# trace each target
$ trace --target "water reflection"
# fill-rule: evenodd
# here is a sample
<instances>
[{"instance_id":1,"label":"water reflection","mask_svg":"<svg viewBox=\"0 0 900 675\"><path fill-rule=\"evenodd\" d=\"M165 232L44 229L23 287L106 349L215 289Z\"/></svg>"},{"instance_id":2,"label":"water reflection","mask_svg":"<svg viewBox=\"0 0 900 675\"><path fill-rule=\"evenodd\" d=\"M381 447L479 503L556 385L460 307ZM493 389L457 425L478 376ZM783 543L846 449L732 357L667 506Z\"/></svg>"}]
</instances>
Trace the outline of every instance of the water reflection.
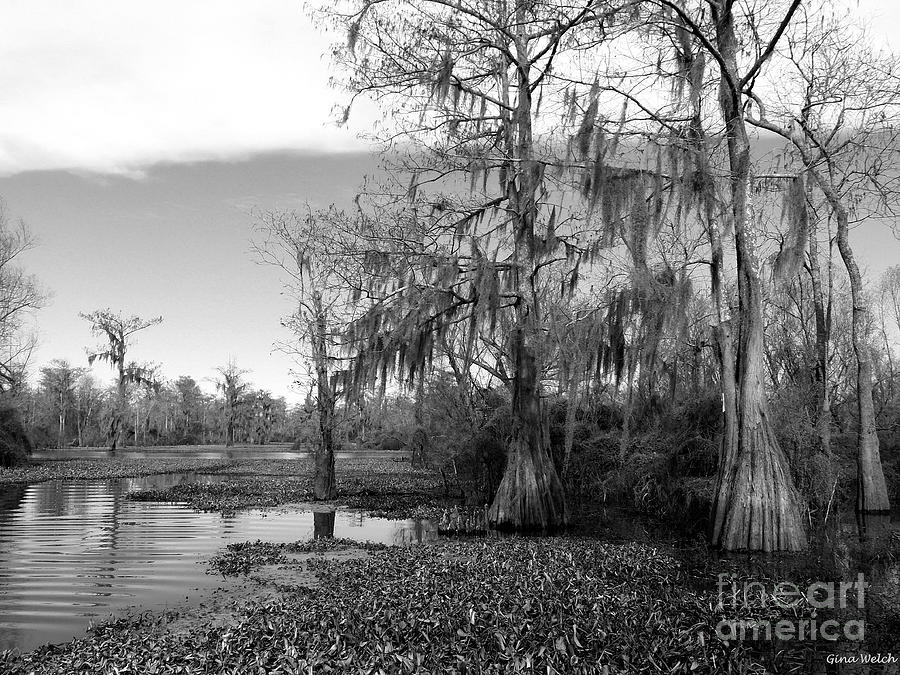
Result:
<instances>
[{"instance_id":1,"label":"water reflection","mask_svg":"<svg viewBox=\"0 0 900 675\"><path fill-rule=\"evenodd\" d=\"M22 484L8 484L6 485L0 485L0 511L16 509L19 506L24 498L26 490L26 485Z\"/></svg>"},{"instance_id":2,"label":"water reflection","mask_svg":"<svg viewBox=\"0 0 900 675\"><path fill-rule=\"evenodd\" d=\"M324 511L322 512L314 512L313 516L314 520L314 539L330 538L334 538L335 515L335 511Z\"/></svg>"},{"instance_id":3,"label":"water reflection","mask_svg":"<svg viewBox=\"0 0 900 675\"><path fill-rule=\"evenodd\" d=\"M260 459L286 460L291 459L307 459L311 457L311 451L303 450L292 450L290 444L280 446L236 446L228 448L224 446L156 446L132 448L120 448L113 452L106 448L67 448L40 450L33 453L32 459L44 461L49 460L82 459L189 459L223 460ZM335 458L342 459L362 458L369 459L395 459L409 457L406 451L367 450L361 451L337 452Z\"/></svg>"},{"instance_id":4,"label":"water reflection","mask_svg":"<svg viewBox=\"0 0 900 675\"><path fill-rule=\"evenodd\" d=\"M316 513L285 508L271 511L247 511L225 518L213 513L196 513L180 505L129 501L123 497L128 491L164 488L186 481L222 480L220 476L189 474L171 474L109 481L54 481L28 486L3 486L0 492L0 648L30 649L46 642L63 641L82 633L91 619L102 620L112 613L137 605L157 610L175 604L195 589L214 589L220 580L205 573L206 565L198 564L230 541L262 540L284 542L313 537L340 537L393 544L421 542L437 536L435 527L426 521L391 521L346 511Z\"/></svg>"}]
</instances>

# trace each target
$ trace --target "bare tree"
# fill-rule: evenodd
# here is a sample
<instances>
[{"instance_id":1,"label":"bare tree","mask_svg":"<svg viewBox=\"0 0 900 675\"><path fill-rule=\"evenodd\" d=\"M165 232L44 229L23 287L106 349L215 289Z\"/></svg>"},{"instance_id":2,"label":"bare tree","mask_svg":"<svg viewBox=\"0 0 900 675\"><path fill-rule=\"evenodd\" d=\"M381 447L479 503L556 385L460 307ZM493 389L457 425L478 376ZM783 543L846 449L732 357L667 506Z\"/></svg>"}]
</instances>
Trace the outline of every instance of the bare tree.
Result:
<instances>
[{"instance_id":1,"label":"bare tree","mask_svg":"<svg viewBox=\"0 0 900 675\"><path fill-rule=\"evenodd\" d=\"M296 311L283 322L295 334L296 342L282 347L308 365L315 390L315 407L318 419L318 441L314 455L314 494L317 499L334 499L337 495L335 468L335 452L338 421L336 406L345 372L342 362L343 332L355 313L357 303L352 300L353 288L359 288L359 278L353 276L355 255L345 255L348 251L347 242L341 238L348 226L347 217L335 209L316 212L279 211L261 214L258 231L262 240L254 245L260 259L281 269L288 276L287 289L297 306Z\"/></svg>"},{"instance_id":2,"label":"bare tree","mask_svg":"<svg viewBox=\"0 0 900 675\"><path fill-rule=\"evenodd\" d=\"M20 257L35 246L35 241L23 221L12 222L4 203L0 199L0 391L6 392L21 382L36 341L36 335L27 329L29 314L45 305L46 296L35 277L26 273L20 264Z\"/></svg>"},{"instance_id":3,"label":"bare tree","mask_svg":"<svg viewBox=\"0 0 900 675\"><path fill-rule=\"evenodd\" d=\"M852 339L856 362L858 432L857 511L862 512L882 512L890 509L887 487L881 463L873 393L873 346L869 328L871 311L861 272L848 235L852 221L861 222L873 215L896 214L900 200L896 122L900 121L900 79L894 72L895 56L869 49L864 35L840 19L825 20L817 17L805 23L784 59L795 84L793 98L783 94L774 106L766 106L761 96L753 96L755 115L750 118L755 125L781 136L792 144L797 159L798 184L809 180L823 197L836 224L837 245L849 277L852 302ZM795 230L806 231L807 190L799 191L792 199L795 211L801 215Z\"/></svg>"}]
</instances>

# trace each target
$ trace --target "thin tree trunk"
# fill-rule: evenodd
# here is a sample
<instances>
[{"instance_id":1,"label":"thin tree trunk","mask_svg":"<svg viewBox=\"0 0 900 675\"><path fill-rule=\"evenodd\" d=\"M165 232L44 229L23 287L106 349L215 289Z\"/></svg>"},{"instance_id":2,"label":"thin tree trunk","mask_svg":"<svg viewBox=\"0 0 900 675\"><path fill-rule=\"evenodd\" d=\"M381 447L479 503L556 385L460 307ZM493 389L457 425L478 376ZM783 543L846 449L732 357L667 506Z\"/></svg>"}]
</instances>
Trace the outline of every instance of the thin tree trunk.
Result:
<instances>
[{"instance_id":1,"label":"thin tree trunk","mask_svg":"<svg viewBox=\"0 0 900 675\"><path fill-rule=\"evenodd\" d=\"M428 462L429 439L427 431L425 427L423 410L424 406L424 387L425 379L423 370L419 375L416 387L416 392L414 412L414 418L415 426L411 440L412 451L411 464L413 467L420 468L427 466Z\"/></svg>"},{"instance_id":2,"label":"thin tree trunk","mask_svg":"<svg viewBox=\"0 0 900 675\"><path fill-rule=\"evenodd\" d=\"M59 423L58 438L58 447L64 447L65 423L65 416L64 396L61 391L59 398L59 412L58 419Z\"/></svg>"},{"instance_id":3,"label":"thin tree trunk","mask_svg":"<svg viewBox=\"0 0 900 675\"><path fill-rule=\"evenodd\" d=\"M114 407L110 428L110 434L111 438L110 447L110 451L115 451L120 444L122 429L124 425L123 418L125 413L126 391L126 382L124 368L124 359L123 357L118 360L117 400Z\"/></svg>"},{"instance_id":4,"label":"thin tree trunk","mask_svg":"<svg viewBox=\"0 0 900 675\"><path fill-rule=\"evenodd\" d=\"M226 448L234 445L234 436L235 432L234 425L234 403L231 399L232 395L230 391L226 395L226 408L225 412L226 416L225 443Z\"/></svg>"},{"instance_id":5,"label":"thin tree trunk","mask_svg":"<svg viewBox=\"0 0 900 675\"><path fill-rule=\"evenodd\" d=\"M579 361L576 359L570 368L568 375L565 426L564 452L561 472L563 478L567 475L574 441L574 434L576 425L578 382L577 376Z\"/></svg>"},{"instance_id":6,"label":"thin tree trunk","mask_svg":"<svg viewBox=\"0 0 900 675\"><path fill-rule=\"evenodd\" d=\"M857 498L856 511L863 513L886 512L890 510L889 498L880 457L880 451L873 397L872 356L869 341L867 321L869 313L868 303L863 287L862 277L849 241L848 214L842 207L836 210L837 220L837 240L840 253L848 272L853 306L851 336L857 363L857 403L858 419Z\"/></svg>"},{"instance_id":7,"label":"thin tree trunk","mask_svg":"<svg viewBox=\"0 0 900 675\"><path fill-rule=\"evenodd\" d=\"M817 231L815 227L809 227L809 256L815 321L816 365L815 373L816 395L816 428L821 451L830 465L832 460L831 449L831 416L828 371L828 350L830 339L830 312L827 308L831 300L826 300L822 282L822 277L818 251Z\"/></svg>"},{"instance_id":8,"label":"thin tree trunk","mask_svg":"<svg viewBox=\"0 0 900 675\"><path fill-rule=\"evenodd\" d=\"M818 170L810 168L809 172L825 196L837 220L837 230L836 237L840 254L847 270L850 282L852 306L851 338L857 363L858 452L857 457L857 511L861 513L877 513L891 510L889 498L880 457L880 451L873 398L872 359L867 324L869 309L863 286L863 280L849 240L849 215L840 197L831 184Z\"/></svg>"},{"instance_id":9,"label":"thin tree trunk","mask_svg":"<svg viewBox=\"0 0 900 675\"><path fill-rule=\"evenodd\" d=\"M319 420L320 437L315 453L315 469L313 485L315 498L321 500L334 499L337 495L334 450L334 421L335 398L331 385L328 364L327 339L327 320L320 296L315 295L313 302L316 313L311 333L317 383L317 404Z\"/></svg>"},{"instance_id":10,"label":"thin tree trunk","mask_svg":"<svg viewBox=\"0 0 900 675\"><path fill-rule=\"evenodd\" d=\"M719 448L717 478L712 503L709 534L711 541L716 542L721 538L727 511L726 505L732 501L735 469L738 445L738 415L737 378L730 309L723 286L724 250L721 231L714 212L714 197L711 172L708 161L709 151L702 122L702 97L695 96L693 102L693 115L692 122L695 144L695 162L697 173L703 180L704 212L711 253L710 275L716 322L713 331L716 342L716 353L719 361L722 404L723 426ZM699 392L699 367L700 347L694 347L694 392Z\"/></svg>"}]
</instances>

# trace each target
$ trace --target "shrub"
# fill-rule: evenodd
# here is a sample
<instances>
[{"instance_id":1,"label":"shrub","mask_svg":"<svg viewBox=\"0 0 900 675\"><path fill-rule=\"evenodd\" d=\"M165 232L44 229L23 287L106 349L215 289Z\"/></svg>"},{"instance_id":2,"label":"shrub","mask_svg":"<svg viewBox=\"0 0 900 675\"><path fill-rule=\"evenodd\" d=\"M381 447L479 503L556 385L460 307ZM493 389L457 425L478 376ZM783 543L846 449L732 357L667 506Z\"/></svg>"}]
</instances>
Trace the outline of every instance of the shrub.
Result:
<instances>
[{"instance_id":1,"label":"shrub","mask_svg":"<svg viewBox=\"0 0 900 675\"><path fill-rule=\"evenodd\" d=\"M636 415L627 444L622 448L621 425L622 415L618 408L606 404L593 411L579 413L569 470L565 478L568 498L575 504L600 501L617 503L672 522L689 531L696 531L707 523L718 459L721 418L721 399L713 395L686 401L667 410L657 406L652 415Z\"/></svg>"},{"instance_id":2,"label":"shrub","mask_svg":"<svg viewBox=\"0 0 900 675\"><path fill-rule=\"evenodd\" d=\"M0 409L0 466L9 467L23 463L33 451L33 445L25 429L19 412L16 408L9 405L3 405Z\"/></svg>"}]
</instances>

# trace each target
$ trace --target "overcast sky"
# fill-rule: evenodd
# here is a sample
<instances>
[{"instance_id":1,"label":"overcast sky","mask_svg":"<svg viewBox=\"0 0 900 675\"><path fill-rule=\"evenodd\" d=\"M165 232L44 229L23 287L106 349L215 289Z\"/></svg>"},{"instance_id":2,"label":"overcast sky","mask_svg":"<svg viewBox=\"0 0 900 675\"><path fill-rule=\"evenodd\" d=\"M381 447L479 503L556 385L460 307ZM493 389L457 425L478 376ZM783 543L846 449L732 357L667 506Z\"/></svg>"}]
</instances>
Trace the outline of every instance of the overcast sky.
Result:
<instances>
[{"instance_id":1,"label":"overcast sky","mask_svg":"<svg viewBox=\"0 0 900 675\"><path fill-rule=\"evenodd\" d=\"M162 363L167 376L211 377L230 355L251 372L251 380L277 394L289 394L291 362L285 356L270 353L273 340L280 335L279 317L290 311L275 271L255 264L249 252L251 208L350 201L364 173L376 166L354 134L359 128L339 129L328 121L337 94L328 87L327 39L309 23L298 0L0 0L0 193L12 214L25 218L41 242L25 263L54 294L51 305L37 316L42 339L34 365L59 357L82 363L85 346L94 341L77 312L106 307L147 316L162 314L166 322L142 334L132 356ZM871 18L874 32L891 42L900 28L900 7L893 1L859 0L860 11ZM860 253L874 270L900 261L900 246L884 233L858 241Z\"/></svg>"}]
</instances>

